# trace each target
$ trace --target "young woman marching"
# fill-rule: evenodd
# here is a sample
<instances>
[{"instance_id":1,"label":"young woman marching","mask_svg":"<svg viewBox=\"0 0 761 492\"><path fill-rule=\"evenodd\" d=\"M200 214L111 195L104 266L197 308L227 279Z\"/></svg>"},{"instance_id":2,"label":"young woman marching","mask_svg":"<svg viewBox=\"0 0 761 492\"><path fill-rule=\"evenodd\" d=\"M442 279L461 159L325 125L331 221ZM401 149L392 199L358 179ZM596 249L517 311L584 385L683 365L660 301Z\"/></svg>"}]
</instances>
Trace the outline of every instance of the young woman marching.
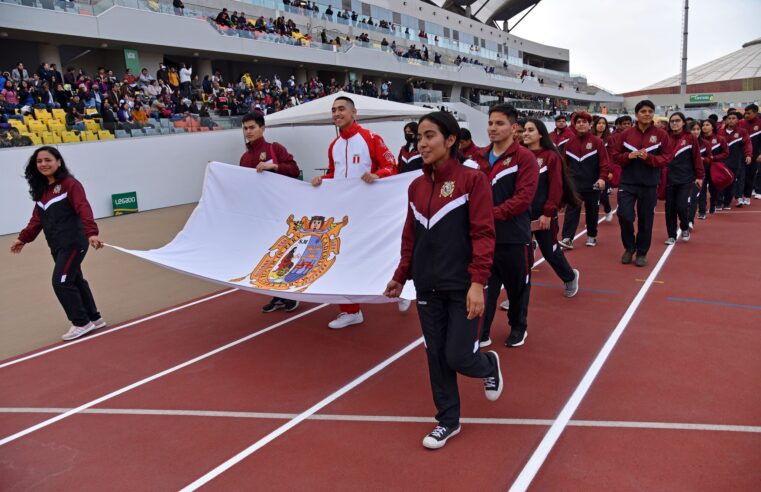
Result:
<instances>
[{"instance_id":1,"label":"young woman marching","mask_svg":"<svg viewBox=\"0 0 761 492\"><path fill-rule=\"evenodd\" d=\"M592 128L592 134L602 140L607 150L609 143L609 138L611 134L608 122L606 118L602 116L598 116L594 120ZM609 169L609 174L606 183L605 189L601 191L600 202L604 209L606 222L611 222L613 217L612 208L610 202L611 187L610 183L612 176L612 174Z\"/></svg>"},{"instance_id":2,"label":"young woman marching","mask_svg":"<svg viewBox=\"0 0 761 492\"><path fill-rule=\"evenodd\" d=\"M668 237L665 242L668 245L674 244L678 238L677 223L677 216L679 220L682 240L686 242L690 240L690 230L689 201L693 187L702 188L704 174L699 141L685 129L685 116L680 112L674 112L669 118L670 135L672 148L672 158L667 167L667 174L665 208L665 218Z\"/></svg>"},{"instance_id":3,"label":"young woman marching","mask_svg":"<svg viewBox=\"0 0 761 492\"><path fill-rule=\"evenodd\" d=\"M708 150L701 137L702 133L701 125L700 121L691 120L687 125L687 131L697 140L699 147L699 151L701 159L701 166L703 166L704 172L704 177L701 187L696 186L692 188L689 203L689 209L688 213L690 220L689 227L691 230L698 210L698 203L702 194L702 189L706 186L707 175L704 164L705 158L708 154ZM702 218L703 220L705 218L704 214Z\"/></svg>"},{"instance_id":4,"label":"young woman marching","mask_svg":"<svg viewBox=\"0 0 761 492\"><path fill-rule=\"evenodd\" d=\"M81 264L87 252L88 245L100 250L102 244L98 236L98 229L81 183L70 174L59 151L55 147L44 146L37 149L30 158L25 171L31 197L36 202L31 220L11 246L11 253L20 253L25 245L33 240L43 230L55 262L52 281L54 291L72 325L62 338L68 341L80 337L93 330L105 327L106 323L98 311L87 281L82 277Z\"/></svg>"},{"instance_id":5,"label":"young woman marching","mask_svg":"<svg viewBox=\"0 0 761 492\"><path fill-rule=\"evenodd\" d=\"M483 172L461 165L455 157L458 148L459 128L453 116L444 112L433 112L419 119L418 147L423 157L423 174L411 183L408 190L409 209L403 231L400 262L384 293L387 297L399 297L405 282L412 278L417 292L417 307L425 343L430 379L438 424L423 440L423 446L430 449L442 448L448 439L460 432L460 401L457 383L457 374L483 379L486 398L492 401L498 399L504 387L497 352L479 353L479 329L484 307L484 286L489 278L495 242L495 233L492 209L491 189Z\"/></svg>"},{"instance_id":6,"label":"young woman marching","mask_svg":"<svg viewBox=\"0 0 761 492\"><path fill-rule=\"evenodd\" d=\"M402 146L399 152L397 161L399 173L414 171L422 168L422 159L417 149L417 134L418 122L410 122L404 126L405 145Z\"/></svg>"},{"instance_id":7,"label":"young woman marching","mask_svg":"<svg viewBox=\"0 0 761 492\"><path fill-rule=\"evenodd\" d=\"M578 293L579 270L572 269L557 242L558 226L558 209L567 203L577 208L581 201L574 191L572 181L566 174L561 157L551 139L544 123L536 119L529 119L525 126L523 143L536 156L540 169L539 181L536 194L531 207L531 221L538 221L538 228L531 228L544 258L563 282L565 287L564 296L570 298Z\"/></svg>"},{"instance_id":8,"label":"young woman marching","mask_svg":"<svg viewBox=\"0 0 761 492\"><path fill-rule=\"evenodd\" d=\"M719 192L714 186L710 176L710 167L712 162L723 162L729 154L728 148L725 139L716 132L716 123L711 119L702 120L702 141L706 148L706 154L703 158L704 171L705 177L699 200L699 218L704 220L706 216L707 196L707 192L710 193L710 214L714 214L717 206L721 207L719 200Z\"/></svg>"}]
</instances>

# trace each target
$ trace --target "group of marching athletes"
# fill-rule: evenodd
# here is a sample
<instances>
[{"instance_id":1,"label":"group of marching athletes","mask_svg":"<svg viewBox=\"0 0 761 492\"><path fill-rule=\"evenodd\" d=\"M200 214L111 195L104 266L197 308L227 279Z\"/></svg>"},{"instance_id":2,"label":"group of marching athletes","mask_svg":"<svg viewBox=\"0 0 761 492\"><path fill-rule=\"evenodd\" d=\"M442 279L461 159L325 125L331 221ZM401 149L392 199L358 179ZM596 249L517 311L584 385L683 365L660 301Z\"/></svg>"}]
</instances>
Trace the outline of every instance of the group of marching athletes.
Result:
<instances>
[{"instance_id":1,"label":"group of marching athletes","mask_svg":"<svg viewBox=\"0 0 761 492\"><path fill-rule=\"evenodd\" d=\"M738 207L750 205L750 196L761 198L757 169L761 163L761 123L756 105L745 107L745 114L730 112L720 127L712 118L696 123L675 112L669 118L669 132L653 124L655 106L647 99L635 105L636 121L624 115L615 122L616 130L610 133L607 120L581 112L572 115L570 129L564 116L558 117L551 133L539 119L520 120L514 107L502 104L491 107L488 120L489 145L481 150L473 144L469 130L461 129L451 113L433 112L404 127L405 142L397 161L380 137L357 124L354 101L340 96L332 104L332 116L340 135L330 144L328 173L311 181L317 187L326 179L360 178L367 183L401 172L423 170L408 188L408 211L403 230L400 262L383 294L398 299L407 280L414 281L438 425L423 440L424 447L437 450L461 430L457 374L482 379L486 399L498 400L504 385L497 351L480 352L491 343L490 332L502 286L507 290L509 335L504 344L513 348L525 344L535 242L564 286L564 297L573 297L579 291L579 271L572 268L562 250L571 248L584 204L589 247L597 245L597 220L601 199L609 222L613 218L610 204L605 205L609 187L618 187L618 215L624 252L621 263L646 266L659 187L665 173L666 219L669 245L676 241L678 224L683 241L689 240L694 215L704 220L710 193L710 211L729 208L734 197ZM26 176L35 206L32 220L10 247L15 254L44 230L55 261L53 287L72 325L63 338L68 341L105 326L80 267L88 246L103 247L82 185L70 175L61 155L53 146L37 148L26 166ZM247 149L239 165L296 178L299 168L284 146L264 140L265 118L256 112L242 118ZM328 324L334 330L364 322L359 305L341 305L338 317ZM274 297L262 311L295 310L299 302ZM558 211L566 208L560 243ZM411 301L399 300L399 309L406 312Z\"/></svg>"}]
</instances>

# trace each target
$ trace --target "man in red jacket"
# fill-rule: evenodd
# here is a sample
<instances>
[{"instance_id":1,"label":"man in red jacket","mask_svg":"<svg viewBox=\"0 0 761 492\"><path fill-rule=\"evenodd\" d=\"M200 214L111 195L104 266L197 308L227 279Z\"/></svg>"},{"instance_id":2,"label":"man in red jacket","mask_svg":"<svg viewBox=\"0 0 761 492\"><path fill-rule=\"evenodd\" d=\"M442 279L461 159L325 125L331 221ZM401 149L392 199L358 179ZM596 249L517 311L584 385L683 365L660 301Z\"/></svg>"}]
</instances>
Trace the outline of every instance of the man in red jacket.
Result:
<instances>
[{"instance_id":1,"label":"man in red jacket","mask_svg":"<svg viewBox=\"0 0 761 492\"><path fill-rule=\"evenodd\" d=\"M258 112L253 112L245 115L242 119L242 125L244 136L246 140L246 152L240 157L240 166L255 169L258 173L267 171L295 178L299 177L299 168L292 156L280 143L269 143L264 139L265 123L264 116ZM299 301L285 299L273 297L271 301L262 308L263 312L267 313L282 309L289 313L299 306Z\"/></svg>"},{"instance_id":2,"label":"man in red jacket","mask_svg":"<svg viewBox=\"0 0 761 492\"><path fill-rule=\"evenodd\" d=\"M505 342L505 346L516 347L523 345L527 335L527 318L530 290L530 279L533 262L533 249L530 245L532 239L530 207L537 189L539 178L539 166L535 155L514 139L514 132L517 127L518 113L512 106L499 104L492 107L489 112L488 134L491 144L475 155L480 168L489 170L489 180L492 186L493 212L495 221L496 243L491 275L487 287L487 297L480 343L482 347L491 344L490 331L502 285L504 285L509 299L508 320L511 331Z\"/></svg>"},{"instance_id":3,"label":"man in red jacket","mask_svg":"<svg viewBox=\"0 0 761 492\"><path fill-rule=\"evenodd\" d=\"M353 100L348 97L342 96L335 99L332 106L332 118L339 131L339 136L330 144L328 152L329 168L326 175L313 178L312 186L320 186L323 179L343 179L360 178L367 183L371 183L378 179L396 174L398 172L396 160L380 136L360 126L356 121L357 111ZM339 306L340 312L337 318L328 324L330 329L341 329L364 321L359 304L344 304ZM405 311L410 307L410 301L404 300L399 302L399 309Z\"/></svg>"},{"instance_id":4,"label":"man in red jacket","mask_svg":"<svg viewBox=\"0 0 761 492\"><path fill-rule=\"evenodd\" d=\"M564 147L573 134L571 130L567 125L567 120L566 116L562 114L558 114L555 118L555 129L550 134L550 138L553 143L558 149L562 156L564 154Z\"/></svg>"},{"instance_id":5,"label":"man in red jacket","mask_svg":"<svg viewBox=\"0 0 761 492\"><path fill-rule=\"evenodd\" d=\"M743 193L745 205L750 205L750 197L752 196L757 199L761 199L761 171L757 171L761 165L761 119L758 115L759 109L757 104L751 104L745 107L744 118L739 124L749 135L752 146L752 159L750 164L746 171L746 176Z\"/></svg>"},{"instance_id":6,"label":"man in red jacket","mask_svg":"<svg viewBox=\"0 0 761 492\"><path fill-rule=\"evenodd\" d=\"M622 264L630 264L636 251L635 266L642 267L648 265L646 256L651 245L654 214L657 201L657 189L661 179L661 168L667 166L672 156L672 145L668 134L653 124L655 109L654 103L649 100L642 100L635 105L636 124L621 134L616 140L611 152L614 161L622 167L618 196L618 215L622 241L625 251L621 259ZM635 237L634 222L637 218L637 232Z\"/></svg>"}]
</instances>

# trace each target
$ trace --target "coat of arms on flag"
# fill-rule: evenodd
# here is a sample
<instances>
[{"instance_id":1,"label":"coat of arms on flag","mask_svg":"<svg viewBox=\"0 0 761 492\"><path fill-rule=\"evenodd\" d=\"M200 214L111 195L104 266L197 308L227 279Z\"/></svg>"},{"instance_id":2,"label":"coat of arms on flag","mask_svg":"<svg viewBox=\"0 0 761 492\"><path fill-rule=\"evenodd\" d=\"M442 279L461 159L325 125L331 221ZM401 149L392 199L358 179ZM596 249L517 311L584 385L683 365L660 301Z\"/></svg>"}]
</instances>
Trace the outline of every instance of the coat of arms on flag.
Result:
<instances>
[{"instance_id":1,"label":"coat of arms on flag","mask_svg":"<svg viewBox=\"0 0 761 492\"><path fill-rule=\"evenodd\" d=\"M249 275L250 284L256 288L277 290L291 292L301 292L327 272L335 262L340 250L340 241L339 234L342 228L348 224L348 216L344 216L342 222L335 222L334 217L326 218L322 216L302 217L301 221L295 221L292 213L285 222L289 225L287 232L274 243ZM236 282L245 281L246 276L230 280Z\"/></svg>"}]
</instances>

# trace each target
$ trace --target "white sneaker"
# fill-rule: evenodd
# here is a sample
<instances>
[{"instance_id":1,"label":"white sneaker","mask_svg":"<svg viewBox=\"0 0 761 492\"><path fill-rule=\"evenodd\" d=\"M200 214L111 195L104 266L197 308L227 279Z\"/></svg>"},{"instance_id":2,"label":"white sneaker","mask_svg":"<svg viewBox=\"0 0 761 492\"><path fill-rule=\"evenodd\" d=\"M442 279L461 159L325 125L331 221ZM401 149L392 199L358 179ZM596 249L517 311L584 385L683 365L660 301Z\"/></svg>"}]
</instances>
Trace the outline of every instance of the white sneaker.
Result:
<instances>
[{"instance_id":1,"label":"white sneaker","mask_svg":"<svg viewBox=\"0 0 761 492\"><path fill-rule=\"evenodd\" d=\"M594 247L597 245L597 241L595 237L588 237L585 244L588 247Z\"/></svg>"},{"instance_id":2,"label":"white sneaker","mask_svg":"<svg viewBox=\"0 0 761 492\"><path fill-rule=\"evenodd\" d=\"M509 299L507 299L504 301L499 305L500 309L505 310L505 311L509 310Z\"/></svg>"},{"instance_id":3,"label":"white sneaker","mask_svg":"<svg viewBox=\"0 0 761 492\"><path fill-rule=\"evenodd\" d=\"M398 308L400 312L404 312L408 311L411 305L411 300L405 299L400 299L398 303Z\"/></svg>"},{"instance_id":4,"label":"white sneaker","mask_svg":"<svg viewBox=\"0 0 761 492\"><path fill-rule=\"evenodd\" d=\"M750 206L751 204L751 202L750 197L746 197L744 200L744 202L746 206Z\"/></svg>"},{"instance_id":5,"label":"white sneaker","mask_svg":"<svg viewBox=\"0 0 761 492\"><path fill-rule=\"evenodd\" d=\"M605 221L607 222L611 222L613 218L613 211L609 212L608 211L605 215Z\"/></svg>"},{"instance_id":6,"label":"white sneaker","mask_svg":"<svg viewBox=\"0 0 761 492\"><path fill-rule=\"evenodd\" d=\"M363 316L361 311L355 313L349 313L341 312L335 320L331 321L328 325L330 329L341 329L351 325L363 323Z\"/></svg>"},{"instance_id":7,"label":"white sneaker","mask_svg":"<svg viewBox=\"0 0 761 492\"><path fill-rule=\"evenodd\" d=\"M672 245L676 243L676 239L672 237L668 237L666 241L665 239L664 244L668 245Z\"/></svg>"},{"instance_id":8,"label":"white sneaker","mask_svg":"<svg viewBox=\"0 0 761 492\"><path fill-rule=\"evenodd\" d=\"M86 334L95 329L95 325L91 322L88 322L85 326L76 326L72 325L68 331L62 337L63 340L68 341L73 340L82 336Z\"/></svg>"},{"instance_id":9,"label":"white sneaker","mask_svg":"<svg viewBox=\"0 0 761 492\"><path fill-rule=\"evenodd\" d=\"M491 339L489 338L485 339L487 340L483 340L479 341L479 347L482 348L490 346L492 343Z\"/></svg>"},{"instance_id":10,"label":"white sneaker","mask_svg":"<svg viewBox=\"0 0 761 492\"><path fill-rule=\"evenodd\" d=\"M106 321L105 321L102 317L97 320L93 321L92 322L94 326L94 329L100 329L106 327L107 325Z\"/></svg>"},{"instance_id":11,"label":"white sneaker","mask_svg":"<svg viewBox=\"0 0 761 492\"><path fill-rule=\"evenodd\" d=\"M694 230L694 224L693 222L689 222L688 227L690 231Z\"/></svg>"},{"instance_id":12,"label":"white sneaker","mask_svg":"<svg viewBox=\"0 0 761 492\"><path fill-rule=\"evenodd\" d=\"M761 193L754 193L754 194L753 198L758 199L760 199L761 201Z\"/></svg>"}]
</instances>

